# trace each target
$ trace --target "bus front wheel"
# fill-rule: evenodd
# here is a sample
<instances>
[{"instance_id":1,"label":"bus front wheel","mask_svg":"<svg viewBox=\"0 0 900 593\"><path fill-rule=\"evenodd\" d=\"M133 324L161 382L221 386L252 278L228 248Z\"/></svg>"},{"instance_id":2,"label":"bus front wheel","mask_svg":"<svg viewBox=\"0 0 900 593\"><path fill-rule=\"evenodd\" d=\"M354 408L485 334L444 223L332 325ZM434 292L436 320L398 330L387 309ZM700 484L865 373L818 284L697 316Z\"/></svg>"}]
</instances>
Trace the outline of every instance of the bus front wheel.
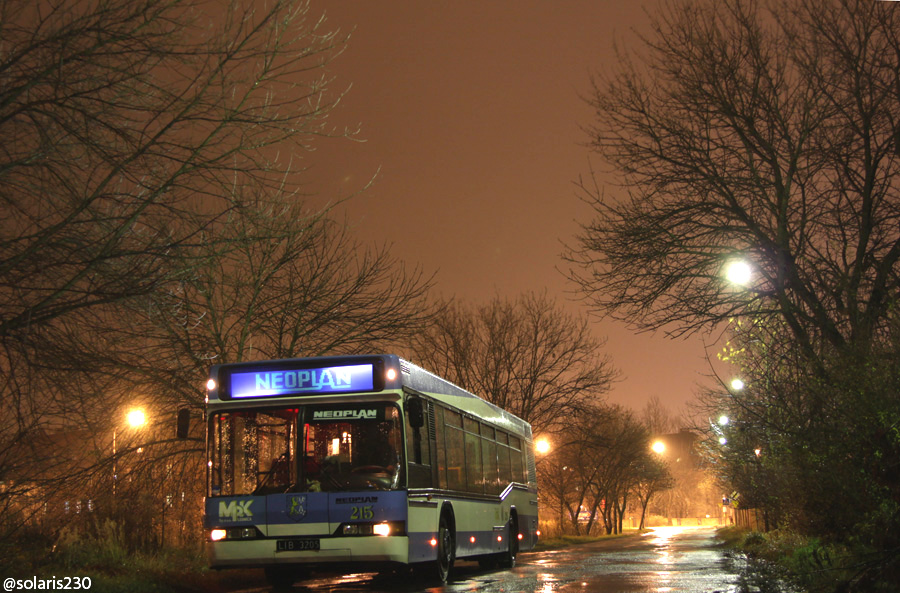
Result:
<instances>
[{"instance_id":1,"label":"bus front wheel","mask_svg":"<svg viewBox=\"0 0 900 593\"><path fill-rule=\"evenodd\" d=\"M436 576L442 582L447 582L455 559L455 543L450 520L448 514L444 513L440 517L437 541L437 558L434 564Z\"/></svg>"}]
</instances>

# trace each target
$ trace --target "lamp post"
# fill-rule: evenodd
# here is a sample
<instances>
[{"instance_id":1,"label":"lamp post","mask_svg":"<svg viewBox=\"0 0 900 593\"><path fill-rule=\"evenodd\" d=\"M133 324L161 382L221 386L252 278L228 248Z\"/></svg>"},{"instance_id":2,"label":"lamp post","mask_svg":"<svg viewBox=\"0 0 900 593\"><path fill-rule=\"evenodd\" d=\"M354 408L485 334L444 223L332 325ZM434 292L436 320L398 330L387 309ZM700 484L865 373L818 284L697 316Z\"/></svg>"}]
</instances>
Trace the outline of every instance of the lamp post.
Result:
<instances>
[{"instance_id":1,"label":"lamp post","mask_svg":"<svg viewBox=\"0 0 900 593\"><path fill-rule=\"evenodd\" d=\"M136 429L145 425L147 420L144 410L140 408L135 408L128 411L125 416L127 427ZM117 439L119 427L118 422L114 427L112 445L113 467L113 499L115 502L117 495L117 483L118 477L117 472L118 459L117 444Z\"/></svg>"}]
</instances>

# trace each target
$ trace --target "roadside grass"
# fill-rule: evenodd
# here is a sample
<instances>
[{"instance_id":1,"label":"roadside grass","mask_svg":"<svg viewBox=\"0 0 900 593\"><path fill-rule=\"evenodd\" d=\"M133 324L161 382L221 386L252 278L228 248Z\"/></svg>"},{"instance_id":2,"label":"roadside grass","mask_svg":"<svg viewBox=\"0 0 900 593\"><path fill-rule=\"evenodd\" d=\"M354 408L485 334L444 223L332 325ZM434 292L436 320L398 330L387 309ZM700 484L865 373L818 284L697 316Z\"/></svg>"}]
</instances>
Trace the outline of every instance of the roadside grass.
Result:
<instances>
[{"instance_id":1,"label":"roadside grass","mask_svg":"<svg viewBox=\"0 0 900 593\"><path fill-rule=\"evenodd\" d=\"M803 590L828 592L841 590L853 577L854 558L850 549L842 545L824 542L818 538L809 538L788 530L775 530L765 533L758 532L736 527L727 527L717 530L717 536L728 548L744 554L753 562L766 564L765 570L770 570L776 573L782 578Z\"/></svg>"},{"instance_id":2,"label":"roadside grass","mask_svg":"<svg viewBox=\"0 0 900 593\"><path fill-rule=\"evenodd\" d=\"M206 559L201 552L170 548L144 552L133 549L122 526L111 519L81 526L64 528L54 539L38 538L26 533L15 542L5 542L0 551L5 558L1 564L4 576L25 580L33 579L32 588L42 580L49 589L67 587L73 590L79 584L86 590L89 578L90 592L109 593L121 592L146 593L180 593L218 590L215 578L206 566Z\"/></svg>"}]
</instances>

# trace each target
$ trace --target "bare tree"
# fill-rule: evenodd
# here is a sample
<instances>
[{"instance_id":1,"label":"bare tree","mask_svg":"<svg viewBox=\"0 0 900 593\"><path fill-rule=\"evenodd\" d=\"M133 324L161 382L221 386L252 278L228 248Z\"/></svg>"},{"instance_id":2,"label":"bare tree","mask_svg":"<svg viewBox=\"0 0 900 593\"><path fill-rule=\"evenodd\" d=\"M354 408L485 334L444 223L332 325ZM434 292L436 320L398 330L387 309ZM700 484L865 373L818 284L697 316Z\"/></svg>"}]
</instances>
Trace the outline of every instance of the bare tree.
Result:
<instances>
[{"instance_id":1,"label":"bare tree","mask_svg":"<svg viewBox=\"0 0 900 593\"><path fill-rule=\"evenodd\" d=\"M677 427L677 423L669 410L661 401L658 395L652 395L640 414L641 420L652 436L673 432Z\"/></svg>"},{"instance_id":2,"label":"bare tree","mask_svg":"<svg viewBox=\"0 0 900 593\"><path fill-rule=\"evenodd\" d=\"M624 55L613 72L596 79L590 102L597 114L590 131L592 147L618 175L621 190L606 191L595 178L581 185L596 214L567 256L587 301L598 311L651 330L666 327L675 336L733 323L736 360L750 376L743 393L729 393L721 386L715 405L735 417L712 442L722 461L759 504L787 504L793 527L838 541L873 542L854 549L865 576L859 590L897 581L900 570L896 557L896 472L883 470L900 466L896 435L900 412L896 389L896 313L900 266L900 77L900 14L891 3L848 0L773 2L769 1L666 2L638 51ZM745 287L729 285L722 272L738 258L750 264L752 274ZM759 495L776 486L765 477L778 475L781 501Z\"/></svg>"},{"instance_id":3,"label":"bare tree","mask_svg":"<svg viewBox=\"0 0 900 593\"><path fill-rule=\"evenodd\" d=\"M123 375L119 359L141 357L142 344L118 332L126 303L166 291L206 263L197 247L227 240L210 231L228 215L245 211L244 196L268 193L294 194L299 181L292 174L313 137L329 133L325 118L336 99L329 97L323 66L339 51L344 39L325 30L322 22L311 17L306 4L277 0L263 7L252 2L212 2L145 0L8 1L0 4L0 139L0 334L3 376L13 379L2 385L12 435L32 428L36 417L68 419L67 410L47 405L50 400L74 406L70 385L88 386L95 376ZM70 374L65 381L56 372Z\"/></svg>"},{"instance_id":4,"label":"bare tree","mask_svg":"<svg viewBox=\"0 0 900 593\"><path fill-rule=\"evenodd\" d=\"M588 408L609 390L618 375L608 357L601 353L603 343L592 336L587 321L567 314L545 294L525 294L513 301L497 297L486 305L471 307L455 303L449 304L431 328L415 340L413 349L416 359L427 368L530 422L536 434L557 431L566 426L572 416Z\"/></svg>"},{"instance_id":5,"label":"bare tree","mask_svg":"<svg viewBox=\"0 0 900 593\"><path fill-rule=\"evenodd\" d=\"M572 419L566 432L566 440L559 443L550 456L541 461L539 468L539 484L549 503L555 507L560 530L568 523L570 530L576 534L589 533L602 527L608 533L618 533L622 530L625 510L632 495L637 496L645 508L653 495L672 486L667 468L651 453L648 430L628 411L620 406L602 405L596 406Z\"/></svg>"},{"instance_id":6,"label":"bare tree","mask_svg":"<svg viewBox=\"0 0 900 593\"><path fill-rule=\"evenodd\" d=\"M900 16L889 4L862 0L806 1L761 3L731 0L724 2L671 2L656 18L642 52L620 56L616 71L597 79L590 102L596 111L591 146L621 174L623 194L609 197L596 185L584 184L585 198L597 212L567 256L574 265L572 275L595 310L653 329L669 326L674 335L709 328L737 314L751 314L760 319L777 316L791 332L798 347L810 357L820 355L822 343L836 349L847 343L871 344L883 329L894 300L900 254L898 175L900 168L897 73L900 68ZM746 259L755 271L750 286L738 290L723 281L723 268L734 259Z\"/></svg>"},{"instance_id":7,"label":"bare tree","mask_svg":"<svg viewBox=\"0 0 900 593\"><path fill-rule=\"evenodd\" d=\"M647 511L651 501L656 494L673 488L676 482L661 459L647 456L635 465L635 482L633 491L641 506L641 514L638 529L645 529Z\"/></svg>"},{"instance_id":8,"label":"bare tree","mask_svg":"<svg viewBox=\"0 0 900 593\"><path fill-rule=\"evenodd\" d=\"M302 191L307 153L319 138L349 135L328 125L327 117L341 95L332 91L327 65L342 49L346 36L328 29L305 1L199 0L10 0L0 3L0 478L5 485L0 504L16 508L17 519L4 523L4 535L31 520L20 495L50 486L76 501L88 489L107 490L116 460L142 447L131 469L147 483L170 484L177 474L200 485L198 459L183 455L197 446L173 439L175 408L186 403L201 406L203 377L212 361L362 350L420 326L429 309L419 303L430 283L418 270L407 270L384 248L363 249L326 208L312 209ZM146 405L155 426L123 440L121 428L126 405ZM44 436L84 431L74 450L82 454L78 464L42 446ZM154 504L168 504L162 488ZM111 443L119 435L115 456Z\"/></svg>"},{"instance_id":9,"label":"bare tree","mask_svg":"<svg viewBox=\"0 0 900 593\"><path fill-rule=\"evenodd\" d=\"M250 360L387 351L406 343L413 335L424 331L433 309L424 301L431 283L418 269L408 270L384 248L365 248L349 234L347 227L329 218L326 213L303 211L302 205L266 202L253 217L245 213L222 226L228 249L214 245L203 247L211 252L197 255L209 263L178 284L178 290L145 304L150 313L142 319L136 310L137 330L152 338L159 359L146 359L142 368L158 393L167 393L174 403L202 408L202 391L197 391L212 364Z\"/></svg>"}]
</instances>

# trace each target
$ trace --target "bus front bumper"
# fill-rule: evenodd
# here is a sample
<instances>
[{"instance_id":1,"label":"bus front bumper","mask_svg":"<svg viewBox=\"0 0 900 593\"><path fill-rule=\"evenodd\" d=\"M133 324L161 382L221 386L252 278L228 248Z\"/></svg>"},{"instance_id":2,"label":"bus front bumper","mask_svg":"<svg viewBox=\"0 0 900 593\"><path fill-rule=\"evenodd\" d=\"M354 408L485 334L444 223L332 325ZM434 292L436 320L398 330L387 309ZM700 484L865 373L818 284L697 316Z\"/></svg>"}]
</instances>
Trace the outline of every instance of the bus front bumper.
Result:
<instances>
[{"instance_id":1,"label":"bus front bumper","mask_svg":"<svg viewBox=\"0 0 900 593\"><path fill-rule=\"evenodd\" d=\"M277 564L320 564L358 562L390 562L407 563L409 545L407 536L358 536L321 538L319 550L291 551L276 551L276 539L266 539L207 542L207 552L210 566L214 568L271 566Z\"/></svg>"}]
</instances>

